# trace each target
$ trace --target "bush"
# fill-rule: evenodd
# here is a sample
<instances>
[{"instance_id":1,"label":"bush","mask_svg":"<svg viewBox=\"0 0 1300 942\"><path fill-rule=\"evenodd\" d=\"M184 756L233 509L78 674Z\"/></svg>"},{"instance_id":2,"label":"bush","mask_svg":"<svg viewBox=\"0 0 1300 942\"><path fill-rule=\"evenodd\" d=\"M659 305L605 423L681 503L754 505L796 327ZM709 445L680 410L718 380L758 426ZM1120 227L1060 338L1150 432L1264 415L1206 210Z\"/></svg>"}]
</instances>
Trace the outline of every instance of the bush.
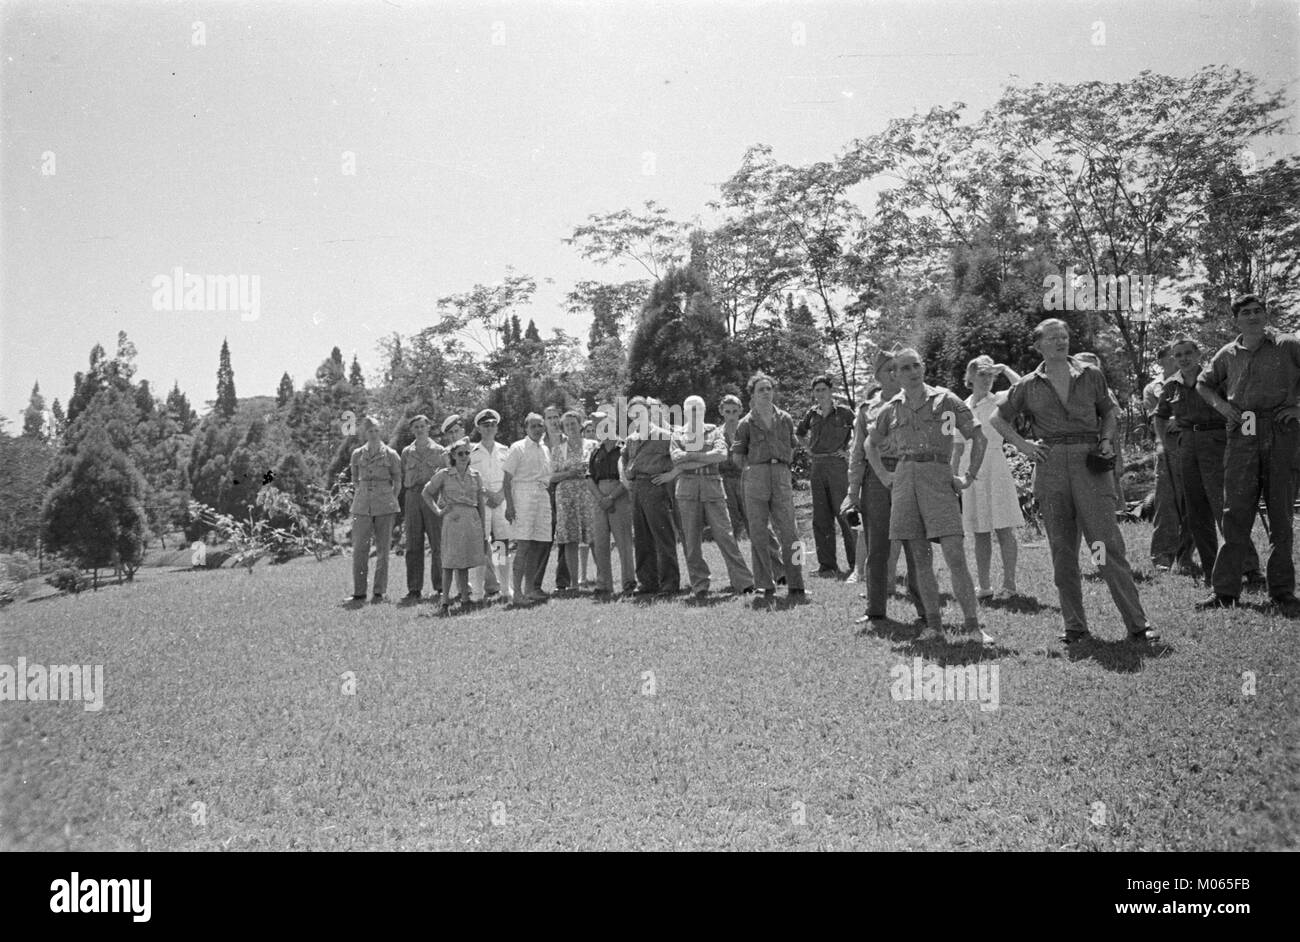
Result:
<instances>
[{"instance_id":1,"label":"bush","mask_svg":"<svg viewBox=\"0 0 1300 942\"><path fill-rule=\"evenodd\" d=\"M15 601L18 596L21 587L19 583L0 575L0 607Z\"/></svg>"},{"instance_id":2,"label":"bush","mask_svg":"<svg viewBox=\"0 0 1300 942\"><path fill-rule=\"evenodd\" d=\"M25 552L20 551L10 554L0 555L0 580L11 581L21 583L31 578L39 573L39 564L36 558Z\"/></svg>"},{"instance_id":3,"label":"bush","mask_svg":"<svg viewBox=\"0 0 1300 942\"><path fill-rule=\"evenodd\" d=\"M45 579L46 583L53 587L61 592L75 594L89 587L90 581L81 570L70 567L65 567L57 570Z\"/></svg>"}]
</instances>

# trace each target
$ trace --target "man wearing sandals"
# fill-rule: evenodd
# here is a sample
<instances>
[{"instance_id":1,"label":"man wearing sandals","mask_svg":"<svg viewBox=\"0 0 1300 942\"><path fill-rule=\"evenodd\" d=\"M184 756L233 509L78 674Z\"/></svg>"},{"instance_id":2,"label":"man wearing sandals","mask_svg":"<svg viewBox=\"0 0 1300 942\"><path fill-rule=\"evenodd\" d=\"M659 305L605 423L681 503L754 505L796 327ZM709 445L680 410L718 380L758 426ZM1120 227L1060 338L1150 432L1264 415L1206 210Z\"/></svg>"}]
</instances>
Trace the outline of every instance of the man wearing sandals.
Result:
<instances>
[{"instance_id":1,"label":"man wearing sandals","mask_svg":"<svg viewBox=\"0 0 1300 942\"><path fill-rule=\"evenodd\" d=\"M1101 370L1069 356L1069 329L1065 322L1051 317L1039 323L1033 332L1034 346L1044 361L1014 386L989 423L1015 447L1037 464L1034 488L1045 524L1064 624L1063 641L1069 645L1089 637L1078 557L1080 531L1121 615L1131 641L1156 641L1160 637L1147 620L1126 555L1126 548L1115 518L1115 499L1109 470L1094 469L1088 462L1090 452L1104 460L1114 457L1113 438L1117 421L1115 404ZM1029 416L1035 442L1018 435L1012 422L1022 413Z\"/></svg>"}]
</instances>

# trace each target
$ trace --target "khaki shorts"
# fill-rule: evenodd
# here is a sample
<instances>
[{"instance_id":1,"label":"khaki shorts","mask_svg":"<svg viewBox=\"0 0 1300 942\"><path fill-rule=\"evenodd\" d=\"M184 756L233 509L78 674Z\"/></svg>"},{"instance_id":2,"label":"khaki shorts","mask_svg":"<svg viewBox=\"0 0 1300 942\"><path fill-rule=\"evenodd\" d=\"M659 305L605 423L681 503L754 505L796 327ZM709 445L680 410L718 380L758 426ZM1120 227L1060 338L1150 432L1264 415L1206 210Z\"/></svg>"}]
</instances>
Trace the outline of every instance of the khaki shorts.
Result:
<instances>
[{"instance_id":1,"label":"khaki shorts","mask_svg":"<svg viewBox=\"0 0 1300 942\"><path fill-rule=\"evenodd\" d=\"M952 488L952 474L949 462L925 462L899 461L892 486L892 502L889 529L890 540L937 539L948 536L963 535L964 531L959 498Z\"/></svg>"}]
</instances>

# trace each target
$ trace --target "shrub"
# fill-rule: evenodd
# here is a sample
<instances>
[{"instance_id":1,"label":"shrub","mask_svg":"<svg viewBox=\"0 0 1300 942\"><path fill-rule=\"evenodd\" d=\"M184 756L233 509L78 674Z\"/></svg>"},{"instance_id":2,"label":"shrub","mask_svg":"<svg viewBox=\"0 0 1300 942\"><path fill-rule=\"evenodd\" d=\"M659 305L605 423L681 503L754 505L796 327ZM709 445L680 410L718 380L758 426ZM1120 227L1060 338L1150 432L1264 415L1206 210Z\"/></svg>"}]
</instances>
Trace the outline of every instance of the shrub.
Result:
<instances>
[{"instance_id":1,"label":"shrub","mask_svg":"<svg viewBox=\"0 0 1300 942\"><path fill-rule=\"evenodd\" d=\"M39 573L39 564L37 559L29 554L21 551L10 554L0 555L0 579L19 583L23 582Z\"/></svg>"},{"instance_id":2,"label":"shrub","mask_svg":"<svg viewBox=\"0 0 1300 942\"><path fill-rule=\"evenodd\" d=\"M89 587L90 581L81 570L70 567L65 567L57 570L45 578L45 582L61 592L75 594Z\"/></svg>"},{"instance_id":3,"label":"shrub","mask_svg":"<svg viewBox=\"0 0 1300 942\"><path fill-rule=\"evenodd\" d=\"M0 607L13 602L17 598L21 587L19 583L0 575Z\"/></svg>"}]
</instances>

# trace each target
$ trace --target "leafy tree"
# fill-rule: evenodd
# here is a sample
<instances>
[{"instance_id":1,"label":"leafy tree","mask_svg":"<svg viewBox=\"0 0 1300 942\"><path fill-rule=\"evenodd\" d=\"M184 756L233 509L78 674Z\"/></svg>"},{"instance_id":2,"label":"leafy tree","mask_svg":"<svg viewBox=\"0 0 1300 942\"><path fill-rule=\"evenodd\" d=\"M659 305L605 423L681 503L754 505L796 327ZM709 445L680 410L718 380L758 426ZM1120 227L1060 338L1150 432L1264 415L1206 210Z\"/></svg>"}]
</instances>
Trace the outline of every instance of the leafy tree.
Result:
<instances>
[{"instance_id":1,"label":"leafy tree","mask_svg":"<svg viewBox=\"0 0 1300 942\"><path fill-rule=\"evenodd\" d=\"M363 373L356 355L355 354L351 364L349 375L349 380L350 385L360 388L365 388L365 383Z\"/></svg>"},{"instance_id":2,"label":"leafy tree","mask_svg":"<svg viewBox=\"0 0 1300 942\"><path fill-rule=\"evenodd\" d=\"M217 378L217 394L213 413L228 421L234 415L238 405L234 382L234 377L227 340L223 339L223 343L221 348Z\"/></svg>"},{"instance_id":3,"label":"leafy tree","mask_svg":"<svg viewBox=\"0 0 1300 942\"><path fill-rule=\"evenodd\" d=\"M586 225L575 228L573 236L564 240L566 244L577 246L580 256L601 265L629 263L637 264L654 280L658 280L685 256L689 226L669 219L667 210L651 200L644 203L645 212L638 214L626 209L611 213L590 215Z\"/></svg>"}]
</instances>

